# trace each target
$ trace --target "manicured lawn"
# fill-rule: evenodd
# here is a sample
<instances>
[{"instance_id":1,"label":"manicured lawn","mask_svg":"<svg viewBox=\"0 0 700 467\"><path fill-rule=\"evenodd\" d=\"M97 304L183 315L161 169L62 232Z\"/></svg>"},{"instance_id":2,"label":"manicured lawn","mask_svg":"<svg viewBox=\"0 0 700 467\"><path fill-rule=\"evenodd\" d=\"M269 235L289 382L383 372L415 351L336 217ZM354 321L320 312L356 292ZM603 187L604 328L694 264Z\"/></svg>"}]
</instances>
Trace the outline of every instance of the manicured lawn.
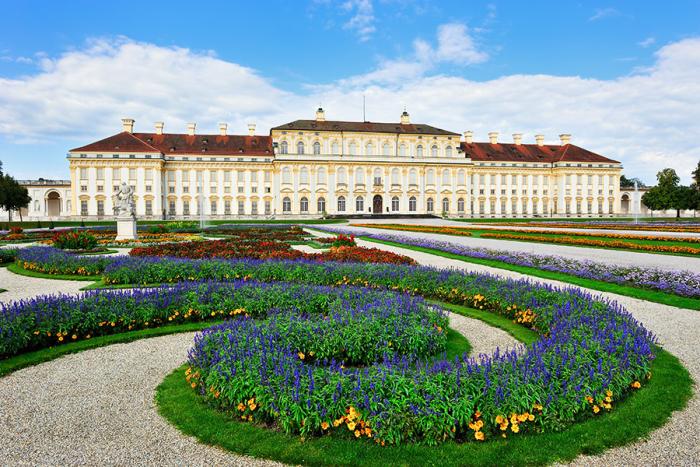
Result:
<instances>
[{"instance_id":1,"label":"manicured lawn","mask_svg":"<svg viewBox=\"0 0 700 467\"><path fill-rule=\"evenodd\" d=\"M560 432L518 436L481 443L471 442L459 444L451 441L434 447L417 444L381 447L368 440L354 440L332 434L308 439L289 435L257 425L236 421L229 415L209 406L193 391L185 380L185 365L170 374L157 389L156 401L161 414L186 434L194 436L204 443L222 447L236 453L294 464L315 465L450 465L543 464L570 460L581 454L595 454L611 447L625 444L636 440L664 424L674 411L683 408L692 394L693 380L677 359L665 351L660 350L652 367L653 377L642 389L631 394L609 413L581 421ZM492 314L453 305L447 305L453 311L480 319L485 318L509 331L526 343L535 338L534 333ZM518 328L528 332L522 334Z\"/></svg>"},{"instance_id":2,"label":"manicured lawn","mask_svg":"<svg viewBox=\"0 0 700 467\"><path fill-rule=\"evenodd\" d=\"M7 266L8 271L25 276L47 279L64 280L93 281L91 282L99 281L102 277L99 275L92 276L78 275L70 275L50 274L27 270L14 263L12 263Z\"/></svg>"},{"instance_id":3,"label":"manicured lawn","mask_svg":"<svg viewBox=\"0 0 700 467\"><path fill-rule=\"evenodd\" d=\"M368 237L359 237L364 240L431 254L451 259L508 270L524 274L568 283L591 289L623 295L676 307L696 310L700 310L700 299L680 296L657 291L581 278L572 275L556 272L546 271L530 267L514 265L495 260L473 258L428 248L415 246L394 242L375 239Z\"/></svg>"}]
</instances>

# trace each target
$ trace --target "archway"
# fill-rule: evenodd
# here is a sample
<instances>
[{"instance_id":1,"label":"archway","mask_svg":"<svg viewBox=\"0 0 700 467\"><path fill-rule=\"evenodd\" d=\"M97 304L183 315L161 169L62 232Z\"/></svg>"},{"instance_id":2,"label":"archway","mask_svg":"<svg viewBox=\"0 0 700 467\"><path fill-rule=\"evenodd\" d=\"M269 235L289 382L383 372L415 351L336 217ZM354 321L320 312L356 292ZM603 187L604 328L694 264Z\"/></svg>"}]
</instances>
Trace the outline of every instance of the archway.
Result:
<instances>
[{"instance_id":1,"label":"archway","mask_svg":"<svg viewBox=\"0 0 700 467\"><path fill-rule=\"evenodd\" d=\"M381 214L383 211L383 199L381 195L375 195L373 198L373 206L372 210L373 214Z\"/></svg>"},{"instance_id":2,"label":"archway","mask_svg":"<svg viewBox=\"0 0 700 467\"><path fill-rule=\"evenodd\" d=\"M61 212L61 198L59 193L55 191L52 191L47 194L46 199L46 209L48 217L55 217L60 216Z\"/></svg>"},{"instance_id":3,"label":"archway","mask_svg":"<svg viewBox=\"0 0 700 467\"><path fill-rule=\"evenodd\" d=\"M625 194L622 195L621 200L621 208L622 214L626 214L630 212L630 199L629 195L625 193Z\"/></svg>"}]
</instances>

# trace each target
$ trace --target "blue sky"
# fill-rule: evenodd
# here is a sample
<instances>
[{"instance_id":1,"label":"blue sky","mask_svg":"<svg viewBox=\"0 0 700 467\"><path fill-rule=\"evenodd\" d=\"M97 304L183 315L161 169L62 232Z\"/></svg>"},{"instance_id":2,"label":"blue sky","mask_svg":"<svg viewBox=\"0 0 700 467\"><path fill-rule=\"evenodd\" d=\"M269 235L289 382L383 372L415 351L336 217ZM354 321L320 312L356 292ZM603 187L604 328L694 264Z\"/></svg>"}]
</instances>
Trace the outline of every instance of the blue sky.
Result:
<instances>
[{"instance_id":1,"label":"blue sky","mask_svg":"<svg viewBox=\"0 0 700 467\"><path fill-rule=\"evenodd\" d=\"M377 0L265 2L60 2L48 1L8 2L0 18L0 158L8 171L20 177L67 177L66 150L118 131L120 116L135 117L138 129L150 130L153 121L164 120L169 131L182 131L185 121L197 121L202 131L215 131L216 121L228 121L236 132L245 132L245 122L256 121L261 132L290 119L309 118L320 101L331 118L356 119L361 115L361 94L367 94L368 119L395 120L405 104L414 119L459 131L474 129L483 140L487 131L524 132L527 136L543 130L553 142L560 131L574 133L573 142L624 162L628 176L638 175L650 183L658 169L672 165L684 176L700 157L700 152L687 136L698 133L698 74L700 70L700 1L676 1L664 4L648 1L593 2L537 1L446 2Z\"/></svg>"}]
</instances>

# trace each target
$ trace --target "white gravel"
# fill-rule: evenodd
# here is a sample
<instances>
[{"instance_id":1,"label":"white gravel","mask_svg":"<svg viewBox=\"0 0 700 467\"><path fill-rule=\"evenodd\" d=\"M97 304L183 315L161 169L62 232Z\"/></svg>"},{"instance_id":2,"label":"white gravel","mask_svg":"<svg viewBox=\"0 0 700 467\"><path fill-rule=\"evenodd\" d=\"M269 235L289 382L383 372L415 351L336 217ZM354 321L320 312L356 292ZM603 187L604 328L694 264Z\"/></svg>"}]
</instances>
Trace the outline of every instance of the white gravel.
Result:
<instances>
[{"instance_id":1,"label":"white gravel","mask_svg":"<svg viewBox=\"0 0 700 467\"><path fill-rule=\"evenodd\" d=\"M77 293L79 289L92 283L87 281L58 280L37 278L15 274L9 271L5 266L0 269L0 289L6 289L6 292L0 293L0 303L26 299L41 295L59 293Z\"/></svg>"},{"instance_id":2,"label":"white gravel","mask_svg":"<svg viewBox=\"0 0 700 467\"><path fill-rule=\"evenodd\" d=\"M397 234L411 238L440 240L471 247L480 247L517 252L556 255L579 260L591 260L608 264L644 267L653 267L668 270L676 270L681 269L700 273L700 257L680 256L596 248L579 247L542 243L469 237L462 237L450 235L368 228L360 227L340 226L341 228L360 232L367 231L376 234Z\"/></svg>"}]
</instances>

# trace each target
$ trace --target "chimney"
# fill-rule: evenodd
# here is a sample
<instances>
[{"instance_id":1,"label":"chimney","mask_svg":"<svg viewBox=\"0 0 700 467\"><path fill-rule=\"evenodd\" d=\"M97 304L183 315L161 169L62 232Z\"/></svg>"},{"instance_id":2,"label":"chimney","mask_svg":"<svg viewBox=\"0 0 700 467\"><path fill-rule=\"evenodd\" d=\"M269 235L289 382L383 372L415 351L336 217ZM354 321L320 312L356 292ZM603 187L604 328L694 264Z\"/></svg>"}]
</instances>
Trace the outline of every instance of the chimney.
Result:
<instances>
[{"instance_id":1,"label":"chimney","mask_svg":"<svg viewBox=\"0 0 700 467\"><path fill-rule=\"evenodd\" d=\"M319 107L316 111L316 121L320 122L324 122L325 120L325 113L322 107Z\"/></svg>"},{"instance_id":2,"label":"chimney","mask_svg":"<svg viewBox=\"0 0 700 467\"><path fill-rule=\"evenodd\" d=\"M196 134L195 133L196 123L188 123L187 126L187 131L188 135L192 136Z\"/></svg>"},{"instance_id":3,"label":"chimney","mask_svg":"<svg viewBox=\"0 0 700 467\"><path fill-rule=\"evenodd\" d=\"M133 133L134 126L135 120L130 118L122 118L122 122L123 130L124 132Z\"/></svg>"},{"instance_id":4,"label":"chimney","mask_svg":"<svg viewBox=\"0 0 700 467\"><path fill-rule=\"evenodd\" d=\"M497 144L498 142L498 137L499 133L497 132L489 132L488 134L489 140L491 144Z\"/></svg>"},{"instance_id":5,"label":"chimney","mask_svg":"<svg viewBox=\"0 0 700 467\"><path fill-rule=\"evenodd\" d=\"M570 134L561 134L559 135L560 141L562 146L570 144L571 136Z\"/></svg>"},{"instance_id":6,"label":"chimney","mask_svg":"<svg viewBox=\"0 0 700 467\"><path fill-rule=\"evenodd\" d=\"M401 115L400 119L400 123L403 125L407 125L410 124L410 120L408 112L404 109L404 110Z\"/></svg>"},{"instance_id":7,"label":"chimney","mask_svg":"<svg viewBox=\"0 0 700 467\"><path fill-rule=\"evenodd\" d=\"M544 144L544 135L540 134L536 134L538 135L535 135L535 139L538 146L543 146Z\"/></svg>"},{"instance_id":8,"label":"chimney","mask_svg":"<svg viewBox=\"0 0 700 467\"><path fill-rule=\"evenodd\" d=\"M164 122L155 122L155 130L157 135L161 135L163 134Z\"/></svg>"},{"instance_id":9,"label":"chimney","mask_svg":"<svg viewBox=\"0 0 700 467\"><path fill-rule=\"evenodd\" d=\"M219 123L219 127L220 135L222 136L226 136L227 134L227 123Z\"/></svg>"},{"instance_id":10,"label":"chimney","mask_svg":"<svg viewBox=\"0 0 700 467\"><path fill-rule=\"evenodd\" d=\"M513 140L515 145L521 145L522 143L522 133L516 133L511 136L513 136Z\"/></svg>"},{"instance_id":11,"label":"chimney","mask_svg":"<svg viewBox=\"0 0 700 467\"><path fill-rule=\"evenodd\" d=\"M255 135L256 125L255 123L252 123L248 124L248 132L249 136L253 136Z\"/></svg>"},{"instance_id":12,"label":"chimney","mask_svg":"<svg viewBox=\"0 0 700 467\"><path fill-rule=\"evenodd\" d=\"M473 131L469 130L467 131L465 131L464 134L465 143L470 144L474 143L473 142Z\"/></svg>"}]
</instances>

